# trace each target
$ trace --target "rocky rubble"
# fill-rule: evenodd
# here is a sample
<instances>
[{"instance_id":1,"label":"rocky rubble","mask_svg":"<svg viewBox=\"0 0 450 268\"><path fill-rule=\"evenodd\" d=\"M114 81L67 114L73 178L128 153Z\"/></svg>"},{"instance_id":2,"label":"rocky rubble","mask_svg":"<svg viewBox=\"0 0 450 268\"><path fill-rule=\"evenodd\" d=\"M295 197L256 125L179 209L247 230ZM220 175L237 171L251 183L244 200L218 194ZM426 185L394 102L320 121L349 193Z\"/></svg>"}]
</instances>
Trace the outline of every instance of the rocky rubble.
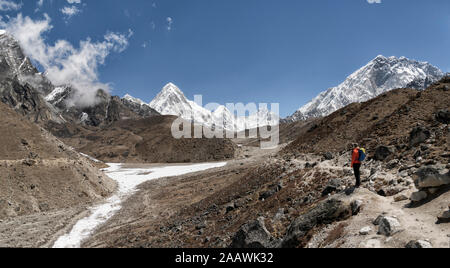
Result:
<instances>
[{"instance_id":1,"label":"rocky rubble","mask_svg":"<svg viewBox=\"0 0 450 268\"><path fill-rule=\"evenodd\" d=\"M263 217L259 217L256 221L245 225L241 227L241 228L235 235L230 246L232 248L271 248L278 247L280 241L272 237L272 236L266 228Z\"/></svg>"},{"instance_id":2,"label":"rocky rubble","mask_svg":"<svg viewBox=\"0 0 450 268\"><path fill-rule=\"evenodd\" d=\"M432 166L428 166L420 168L414 175L414 181L415 185L419 191L412 194L410 198L412 202L419 202L426 199L431 196L450 185L450 171L443 165L436 165Z\"/></svg>"}]
</instances>

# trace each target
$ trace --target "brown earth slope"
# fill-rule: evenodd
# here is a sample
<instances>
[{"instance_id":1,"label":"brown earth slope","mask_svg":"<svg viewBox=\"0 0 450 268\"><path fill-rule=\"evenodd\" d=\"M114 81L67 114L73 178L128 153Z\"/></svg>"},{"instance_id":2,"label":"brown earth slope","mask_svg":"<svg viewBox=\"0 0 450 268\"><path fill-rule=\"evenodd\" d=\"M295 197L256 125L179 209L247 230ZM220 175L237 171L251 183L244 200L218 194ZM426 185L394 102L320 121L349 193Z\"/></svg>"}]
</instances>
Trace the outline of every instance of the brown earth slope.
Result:
<instances>
[{"instance_id":1,"label":"brown earth slope","mask_svg":"<svg viewBox=\"0 0 450 268\"><path fill-rule=\"evenodd\" d=\"M170 116L154 116L149 118L134 120L121 120L104 127L99 128L76 125L60 124L54 124L48 127L55 136L59 137L66 143L74 147L79 151L106 162L147 163L173 163L214 161L233 158L235 153L236 146L229 139L176 139L172 137L171 130L171 126L176 117Z\"/></svg>"},{"instance_id":2,"label":"brown earth slope","mask_svg":"<svg viewBox=\"0 0 450 268\"><path fill-rule=\"evenodd\" d=\"M450 110L450 78L448 77L436 83L423 92L411 89L398 89L384 94L365 103L358 103L352 104L315 123L306 133L296 140L285 149L283 153L309 152L307 153L341 152L349 149L354 142L369 150L369 155L373 155L375 148L380 145L396 146L398 156L409 157L416 152L409 146L410 134L415 127L420 126L431 133L430 138L434 138L436 157L448 150L448 132L442 126L437 118L438 113Z\"/></svg>"},{"instance_id":3,"label":"brown earth slope","mask_svg":"<svg viewBox=\"0 0 450 268\"><path fill-rule=\"evenodd\" d=\"M0 122L1 126L0 133L0 219L31 214L37 212L41 212L87 204L102 199L110 194L115 188L115 183L100 172L87 160L80 156L55 138L39 127L18 114L4 104L0 103Z\"/></svg>"}]
</instances>

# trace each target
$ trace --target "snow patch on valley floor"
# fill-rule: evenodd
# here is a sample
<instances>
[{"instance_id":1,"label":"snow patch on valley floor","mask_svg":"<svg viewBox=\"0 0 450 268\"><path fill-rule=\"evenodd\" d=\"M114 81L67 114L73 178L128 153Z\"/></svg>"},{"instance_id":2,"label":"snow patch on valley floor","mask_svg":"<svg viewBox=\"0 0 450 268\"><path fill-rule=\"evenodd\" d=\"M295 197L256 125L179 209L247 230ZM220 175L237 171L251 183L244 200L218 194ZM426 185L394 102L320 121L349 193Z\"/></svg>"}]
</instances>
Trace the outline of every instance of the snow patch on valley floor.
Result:
<instances>
[{"instance_id":1,"label":"snow patch on valley floor","mask_svg":"<svg viewBox=\"0 0 450 268\"><path fill-rule=\"evenodd\" d=\"M122 202L128 197L137 191L137 186L147 181L167 177L179 176L187 174L225 166L226 162L219 163L210 163L190 165L170 166L146 168L124 168L122 164L108 164L110 168L104 169L108 176L118 183L118 192L101 204L90 208L91 215L78 221L69 233L60 237L53 246L55 248L77 248L81 246L82 241L90 236L95 230L99 226L104 223L120 210Z\"/></svg>"}]
</instances>

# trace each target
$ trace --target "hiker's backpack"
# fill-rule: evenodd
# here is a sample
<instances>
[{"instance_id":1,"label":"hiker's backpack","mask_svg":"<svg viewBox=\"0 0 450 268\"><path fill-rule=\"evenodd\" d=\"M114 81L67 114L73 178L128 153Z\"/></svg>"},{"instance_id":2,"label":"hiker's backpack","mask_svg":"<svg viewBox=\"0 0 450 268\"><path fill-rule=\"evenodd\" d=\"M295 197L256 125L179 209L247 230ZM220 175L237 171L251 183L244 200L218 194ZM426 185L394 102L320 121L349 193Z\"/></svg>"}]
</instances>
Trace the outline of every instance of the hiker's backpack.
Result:
<instances>
[{"instance_id":1,"label":"hiker's backpack","mask_svg":"<svg viewBox=\"0 0 450 268\"><path fill-rule=\"evenodd\" d=\"M366 150L364 148L360 148L362 149L359 149L359 162L363 162L366 158Z\"/></svg>"}]
</instances>

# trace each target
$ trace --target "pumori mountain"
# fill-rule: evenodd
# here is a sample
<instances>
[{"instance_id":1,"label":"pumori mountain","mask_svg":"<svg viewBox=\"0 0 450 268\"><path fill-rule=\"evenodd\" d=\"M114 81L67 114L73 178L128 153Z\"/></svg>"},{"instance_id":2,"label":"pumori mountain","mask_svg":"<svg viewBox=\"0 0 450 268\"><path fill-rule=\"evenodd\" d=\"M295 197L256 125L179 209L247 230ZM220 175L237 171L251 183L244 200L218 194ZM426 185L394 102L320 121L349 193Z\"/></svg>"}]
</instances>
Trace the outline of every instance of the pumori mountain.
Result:
<instances>
[{"instance_id":1,"label":"pumori mountain","mask_svg":"<svg viewBox=\"0 0 450 268\"><path fill-rule=\"evenodd\" d=\"M443 77L444 73L436 67L426 62L420 62L403 57L385 57L380 55L363 67L351 75L341 84L322 93L285 120L289 122L304 120L309 118L326 116L352 103L359 102L364 102L376 97L388 91L399 88L413 88L423 90L433 83Z\"/></svg>"},{"instance_id":2,"label":"pumori mountain","mask_svg":"<svg viewBox=\"0 0 450 268\"><path fill-rule=\"evenodd\" d=\"M172 83L168 83L156 97L148 104L139 99L133 97L127 94L123 99L129 100L144 106L147 105L158 112L163 115L169 115L178 116L187 120L210 127L214 126L223 129L230 131L243 131L247 129L251 129L263 126L273 125L277 125L279 120L277 115L274 114L267 109L261 109L257 111L249 116L238 117L226 107L222 105L217 108L213 111L211 111L188 99L178 87Z\"/></svg>"}]
</instances>

